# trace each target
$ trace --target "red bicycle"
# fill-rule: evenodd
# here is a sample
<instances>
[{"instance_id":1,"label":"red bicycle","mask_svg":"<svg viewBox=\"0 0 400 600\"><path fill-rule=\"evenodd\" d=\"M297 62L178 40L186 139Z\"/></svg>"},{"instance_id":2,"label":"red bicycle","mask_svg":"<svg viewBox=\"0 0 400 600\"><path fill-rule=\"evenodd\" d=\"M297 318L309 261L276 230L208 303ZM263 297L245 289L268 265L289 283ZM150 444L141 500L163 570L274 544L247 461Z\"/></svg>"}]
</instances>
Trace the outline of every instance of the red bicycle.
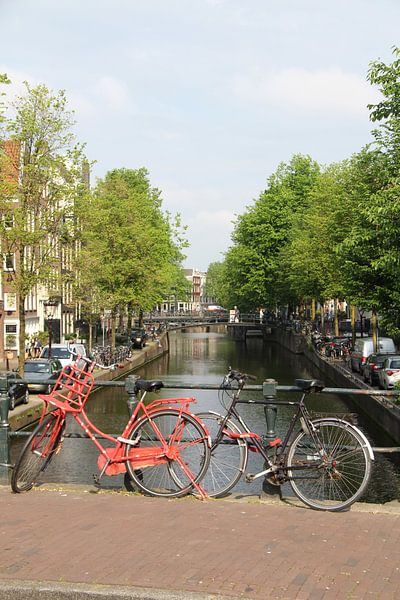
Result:
<instances>
[{"instance_id":1,"label":"red bicycle","mask_svg":"<svg viewBox=\"0 0 400 600\"><path fill-rule=\"evenodd\" d=\"M210 461L210 438L207 430L200 419L188 411L190 404L195 402L195 398L179 398L157 399L145 404L144 400L148 392L155 392L163 387L162 381L136 379L134 391L138 394L136 405L126 426L120 436L116 438L101 431L91 422L85 411L85 404L94 385L93 369L99 364L79 356L73 365L64 367L50 394L38 396L44 401L44 408L39 423L28 439L13 469L11 484L13 492L18 493L27 491L40 481L40 477L54 456L58 454L62 447L67 414L71 415L99 451L98 463L99 473L94 479L98 485L103 475L113 476L125 472L125 486L132 491L132 483L145 493L154 496L177 497L190 493L194 489L202 498L206 495L199 484L206 472ZM104 447L96 435L108 441L112 447Z\"/></svg>"}]
</instances>

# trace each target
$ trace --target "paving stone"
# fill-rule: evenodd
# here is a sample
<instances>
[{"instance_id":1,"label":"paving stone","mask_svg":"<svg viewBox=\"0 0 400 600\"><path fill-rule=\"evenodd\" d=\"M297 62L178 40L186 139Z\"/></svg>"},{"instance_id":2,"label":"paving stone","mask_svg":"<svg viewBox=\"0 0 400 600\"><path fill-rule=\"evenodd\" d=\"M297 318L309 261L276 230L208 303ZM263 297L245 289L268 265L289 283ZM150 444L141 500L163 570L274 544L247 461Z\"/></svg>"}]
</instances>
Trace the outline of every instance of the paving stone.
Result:
<instances>
[{"instance_id":1,"label":"paving stone","mask_svg":"<svg viewBox=\"0 0 400 600\"><path fill-rule=\"evenodd\" d=\"M110 586L116 589L147 589L146 598L161 591L167 598L182 594L205 599L225 597L258 600L299 600L347 598L351 600L360 598L383 599L400 597L400 574L398 562L400 511L359 510L357 505L347 512L333 514L280 504L263 502L203 501L186 498L174 500L150 498L134 494L107 492L94 493L81 487L71 487L49 490L39 488L25 494L15 495L4 485L0 490L3 518L0 527L0 583L38 584L44 582L67 585Z\"/></svg>"}]
</instances>

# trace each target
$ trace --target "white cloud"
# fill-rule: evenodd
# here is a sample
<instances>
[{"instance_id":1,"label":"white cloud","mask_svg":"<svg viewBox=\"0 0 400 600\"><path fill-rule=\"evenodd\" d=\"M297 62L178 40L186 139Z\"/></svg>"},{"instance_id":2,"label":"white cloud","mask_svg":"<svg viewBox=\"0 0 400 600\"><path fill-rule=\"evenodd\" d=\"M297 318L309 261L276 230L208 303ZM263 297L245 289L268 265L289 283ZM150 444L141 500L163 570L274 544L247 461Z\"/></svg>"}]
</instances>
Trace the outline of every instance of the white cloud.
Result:
<instances>
[{"instance_id":1,"label":"white cloud","mask_svg":"<svg viewBox=\"0 0 400 600\"><path fill-rule=\"evenodd\" d=\"M232 211L224 210L220 210L212 211L204 210L199 212L189 220L189 226L192 228L201 228L205 231L209 228L212 230L216 230L221 231L221 228L230 231L232 230L232 222L236 216Z\"/></svg>"},{"instance_id":2,"label":"white cloud","mask_svg":"<svg viewBox=\"0 0 400 600\"><path fill-rule=\"evenodd\" d=\"M95 116L97 112L96 108L96 104L90 100L88 96L78 91L74 90L67 94L69 105L71 109L75 111L76 117L80 119L87 117Z\"/></svg>"},{"instance_id":3,"label":"white cloud","mask_svg":"<svg viewBox=\"0 0 400 600\"><path fill-rule=\"evenodd\" d=\"M233 221L236 215L230 210L203 210L199 212L187 221L188 229L188 237L190 241L190 248L186 250L187 257L186 261L186 266L190 268L198 268L202 270L206 270L211 262L219 262L223 260L223 255L231 244L231 233L233 229Z\"/></svg>"},{"instance_id":4,"label":"white cloud","mask_svg":"<svg viewBox=\"0 0 400 600\"><path fill-rule=\"evenodd\" d=\"M236 96L246 102L275 107L283 107L290 110L300 110L310 112L344 114L352 116L365 115L366 105L377 100L379 96L378 92L359 76L351 73L347 73L340 69L335 67L327 69L311 70L300 68L289 68L276 72L265 73L265 71L258 67L246 74L235 77L233 83L233 89Z\"/></svg>"},{"instance_id":5,"label":"white cloud","mask_svg":"<svg viewBox=\"0 0 400 600\"><path fill-rule=\"evenodd\" d=\"M130 103L128 89L124 83L112 77L103 76L98 80L95 86L95 92L106 104L109 109L113 111L117 111L129 107Z\"/></svg>"}]
</instances>

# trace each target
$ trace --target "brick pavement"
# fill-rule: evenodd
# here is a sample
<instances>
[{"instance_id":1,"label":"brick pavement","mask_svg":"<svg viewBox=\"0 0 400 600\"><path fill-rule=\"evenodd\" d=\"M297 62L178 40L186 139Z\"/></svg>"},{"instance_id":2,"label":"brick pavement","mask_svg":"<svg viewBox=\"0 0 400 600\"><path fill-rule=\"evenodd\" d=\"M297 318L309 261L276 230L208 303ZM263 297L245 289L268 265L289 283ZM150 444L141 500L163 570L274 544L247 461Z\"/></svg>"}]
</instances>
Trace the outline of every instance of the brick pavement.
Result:
<instances>
[{"instance_id":1,"label":"brick pavement","mask_svg":"<svg viewBox=\"0 0 400 600\"><path fill-rule=\"evenodd\" d=\"M189 497L171 500L151 498L122 492L98 492L83 488L37 489L25 494L15 495L4 485L0 490L3 519L0 530L0 597L8 585L42 586L51 582L67 589L107 589L109 598L120 589L120 597L143 598L214 598L220 595L230 598L310 600L351 599L396 599L400 597L400 567L398 559L400 540L400 509L355 504L349 512L331 514L276 502L265 503L247 498L240 501L216 500L201 501ZM35 597L15 594L14 598Z\"/></svg>"}]
</instances>

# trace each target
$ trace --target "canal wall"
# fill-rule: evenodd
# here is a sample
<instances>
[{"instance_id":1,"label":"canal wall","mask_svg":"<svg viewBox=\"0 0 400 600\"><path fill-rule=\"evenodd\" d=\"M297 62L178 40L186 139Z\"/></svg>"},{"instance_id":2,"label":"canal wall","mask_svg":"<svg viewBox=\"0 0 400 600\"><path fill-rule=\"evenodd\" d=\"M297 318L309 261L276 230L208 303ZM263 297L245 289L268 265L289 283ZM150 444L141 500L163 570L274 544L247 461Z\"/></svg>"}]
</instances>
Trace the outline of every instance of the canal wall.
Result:
<instances>
[{"instance_id":1,"label":"canal wall","mask_svg":"<svg viewBox=\"0 0 400 600\"><path fill-rule=\"evenodd\" d=\"M307 339L301 334L275 328L273 340L295 354L302 354L321 371L321 380L331 381L336 387L362 389L367 392L372 389L369 385L361 381L341 365L328 358L323 357L307 344ZM386 397L366 393L361 395L351 395L352 401L360 412L375 424L379 430L388 435L396 444L400 444L400 406L396 405Z\"/></svg>"}]
</instances>

